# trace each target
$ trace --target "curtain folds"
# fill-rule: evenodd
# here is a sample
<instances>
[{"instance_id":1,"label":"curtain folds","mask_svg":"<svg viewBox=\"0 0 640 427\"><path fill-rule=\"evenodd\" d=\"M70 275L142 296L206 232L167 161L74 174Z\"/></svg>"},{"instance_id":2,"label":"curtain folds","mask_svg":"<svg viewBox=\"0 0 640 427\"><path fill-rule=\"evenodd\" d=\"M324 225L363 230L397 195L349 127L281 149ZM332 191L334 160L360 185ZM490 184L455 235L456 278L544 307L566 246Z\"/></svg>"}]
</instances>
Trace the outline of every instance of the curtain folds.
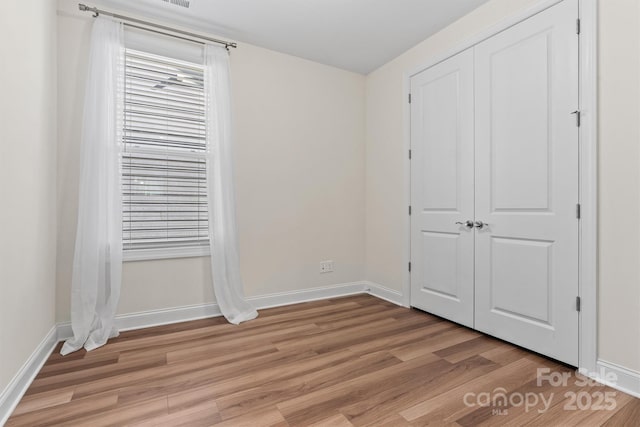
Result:
<instances>
[{"instance_id":1,"label":"curtain folds","mask_svg":"<svg viewBox=\"0 0 640 427\"><path fill-rule=\"evenodd\" d=\"M222 313L230 323L236 324L256 318L259 313L244 299L242 281L240 273L235 212L235 192L231 125L231 104L229 56L226 48L207 44L204 53L208 156L207 162L209 228L212 272L215 296Z\"/></svg>"},{"instance_id":2,"label":"curtain folds","mask_svg":"<svg viewBox=\"0 0 640 427\"><path fill-rule=\"evenodd\" d=\"M101 16L94 21L91 37L89 65L85 94L81 143L81 160L78 220L72 278L71 315L73 338L66 341L60 352L65 355L84 347L88 351L104 345L108 339L118 335L114 320L120 293L122 262L122 206L120 182L120 160L123 98L124 60L124 36L122 24Z\"/></svg>"}]
</instances>

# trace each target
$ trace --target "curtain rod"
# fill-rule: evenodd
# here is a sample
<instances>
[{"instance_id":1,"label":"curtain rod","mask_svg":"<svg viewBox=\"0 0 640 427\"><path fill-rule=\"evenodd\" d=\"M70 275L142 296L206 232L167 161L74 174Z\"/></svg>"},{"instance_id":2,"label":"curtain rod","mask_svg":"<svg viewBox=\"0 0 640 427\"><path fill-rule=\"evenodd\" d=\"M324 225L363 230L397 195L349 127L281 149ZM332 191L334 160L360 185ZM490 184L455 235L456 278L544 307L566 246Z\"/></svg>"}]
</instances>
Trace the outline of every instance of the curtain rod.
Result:
<instances>
[{"instance_id":1,"label":"curtain rod","mask_svg":"<svg viewBox=\"0 0 640 427\"><path fill-rule=\"evenodd\" d=\"M153 23L101 10L95 7L89 7L84 4L79 4L79 11L92 12L94 17L96 17L102 14L124 21L130 21L128 22L122 22L128 26L177 38L201 44L204 44L203 40L224 45L228 51L230 47L237 48L237 43L202 36L192 33ZM159 29L160 31L132 24L134 23ZM172 33L180 34L182 36L178 36Z\"/></svg>"}]
</instances>

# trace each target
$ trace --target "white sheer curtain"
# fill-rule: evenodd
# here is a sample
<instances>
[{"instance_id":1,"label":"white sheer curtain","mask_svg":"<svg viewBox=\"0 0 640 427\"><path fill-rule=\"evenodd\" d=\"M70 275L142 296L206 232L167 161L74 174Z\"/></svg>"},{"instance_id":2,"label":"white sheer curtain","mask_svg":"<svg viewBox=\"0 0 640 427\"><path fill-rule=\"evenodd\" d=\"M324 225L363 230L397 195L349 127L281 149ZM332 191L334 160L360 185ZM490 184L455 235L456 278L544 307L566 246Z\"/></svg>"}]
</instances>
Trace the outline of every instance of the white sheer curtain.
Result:
<instances>
[{"instance_id":1,"label":"white sheer curtain","mask_svg":"<svg viewBox=\"0 0 640 427\"><path fill-rule=\"evenodd\" d=\"M92 350L105 344L109 338L117 336L118 332L114 325L115 313L120 293L122 262L122 241L120 171L120 162L123 72L124 56L123 25L107 18L99 17L94 22L91 38L89 64L82 121L80 186L79 193L78 219L72 280L71 317L74 337L65 342L60 353L64 355L80 349Z\"/></svg>"},{"instance_id":2,"label":"white sheer curtain","mask_svg":"<svg viewBox=\"0 0 640 427\"><path fill-rule=\"evenodd\" d=\"M222 313L230 323L236 324L256 318L259 313L243 298L243 287L240 274L235 211L235 192L231 124L231 103L229 55L225 48L206 44L204 54L208 152L207 167L209 211L209 234L211 250L211 262L215 297Z\"/></svg>"}]
</instances>

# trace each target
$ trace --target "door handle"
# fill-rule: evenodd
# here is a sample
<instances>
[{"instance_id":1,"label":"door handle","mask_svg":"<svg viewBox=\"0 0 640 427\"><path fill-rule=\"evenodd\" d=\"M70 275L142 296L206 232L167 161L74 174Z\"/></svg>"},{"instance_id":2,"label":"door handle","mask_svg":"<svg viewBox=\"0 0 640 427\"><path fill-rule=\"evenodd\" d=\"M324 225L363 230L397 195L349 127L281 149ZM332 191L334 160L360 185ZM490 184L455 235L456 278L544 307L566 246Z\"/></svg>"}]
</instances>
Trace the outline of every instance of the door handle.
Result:
<instances>
[{"instance_id":1,"label":"door handle","mask_svg":"<svg viewBox=\"0 0 640 427\"><path fill-rule=\"evenodd\" d=\"M468 228L473 228L474 226L474 225L473 221L469 220L468 220L464 222L456 222L455 224L464 226Z\"/></svg>"},{"instance_id":2,"label":"door handle","mask_svg":"<svg viewBox=\"0 0 640 427\"><path fill-rule=\"evenodd\" d=\"M475 228L480 229L484 229L482 228L487 227L490 225L481 221L476 221L475 224Z\"/></svg>"}]
</instances>

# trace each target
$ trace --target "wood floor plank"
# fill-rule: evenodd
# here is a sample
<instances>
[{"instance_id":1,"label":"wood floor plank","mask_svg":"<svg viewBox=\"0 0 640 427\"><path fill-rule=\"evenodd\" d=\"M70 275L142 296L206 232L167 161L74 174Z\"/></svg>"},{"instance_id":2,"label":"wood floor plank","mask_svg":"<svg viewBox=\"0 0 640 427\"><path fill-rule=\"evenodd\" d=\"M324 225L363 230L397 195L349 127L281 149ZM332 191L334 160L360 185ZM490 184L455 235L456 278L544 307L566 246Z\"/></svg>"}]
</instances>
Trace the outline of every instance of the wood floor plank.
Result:
<instances>
[{"instance_id":1,"label":"wood floor plank","mask_svg":"<svg viewBox=\"0 0 640 427\"><path fill-rule=\"evenodd\" d=\"M423 328L427 328L433 324L417 321L409 324L405 324L395 321L399 324L385 326L376 328L376 331L369 334L361 332L356 335L348 335L342 338L337 338L318 346L314 346L314 349L319 352L329 352L345 348L352 348L364 346L366 348L365 352L369 352L382 351L386 349L389 342L388 339L393 342L408 340L416 340L415 335L407 335L407 333L414 334L421 334L425 332Z\"/></svg>"},{"instance_id":2,"label":"wood floor plank","mask_svg":"<svg viewBox=\"0 0 640 427\"><path fill-rule=\"evenodd\" d=\"M275 347L271 346L269 342L258 340L222 340L218 337L209 339L206 338L193 340L187 343L181 342L175 344L153 347L149 347L138 350L126 350L119 353L119 361L123 362L138 359L143 359L161 354L167 354L167 363L174 363L180 359L176 352L183 352L188 355L197 352L197 349L209 345L214 347L210 355L222 356L232 354L244 353L248 351L255 352L263 352L276 351ZM196 360L201 359L197 354L192 357L185 357L185 359L190 359Z\"/></svg>"},{"instance_id":3,"label":"wood floor plank","mask_svg":"<svg viewBox=\"0 0 640 427\"><path fill-rule=\"evenodd\" d=\"M487 351L480 353L481 356L502 366L507 365L527 355L527 351L523 349L503 342L499 342L494 347Z\"/></svg>"},{"instance_id":4,"label":"wood floor plank","mask_svg":"<svg viewBox=\"0 0 640 427\"><path fill-rule=\"evenodd\" d=\"M264 331L260 337L255 337L252 335L239 337L234 336L230 339L225 340L215 339L200 340L197 346L168 351L167 354L168 363L174 363L186 360L196 360L206 358L208 354L233 353L237 354L245 350L254 348L265 341L270 342L279 339L286 339L293 336L304 336L308 332L316 331L317 327L310 325L297 325L290 327L284 327L280 326L276 327L272 330Z\"/></svg>"},{"instance_id":5,"label":"wood floor plank","mask_svg":"<svg viewBox=\"0 0 640 427\"><path fill-rule=\"evenodd\" d=\"M401 415L411 422L421 419L431 418L453 422L467 412L471 412L471 408L464 405L464 396L468 393L478 393L490 391L500 387L508 391L523 382L535 378L536 372L534 363L525 358L511 364L479 377L457 387L451 389L433 398L424 401L406 410L402 411ZM422 424L421 420L417 422Z\"/></svg>"},{"instance_id":6,"label":"wood floor plank","mask_svg":"<svg viewBox=\"0 0 640 427\"><path fill-rule=\"evenodd\" d=\"M214 402L204 402L183 409L158 416L138 422L133 423L132 426L141 427L154 427L158 426L175 427L206 427L221 422L220 414Z\"/></svg>"},{"instance_id":7,"label":"wood floor plank","mask_svg":"<svg viewBox=\"0 0 640 427\"><path fill-rule=\"evenodd\" d=\"M94 427L130 425L139 422L163 416L168 414L168 406L166 396L160 398L149 400L133 405L119 405L99 413L76 418L71 421L65 423L65 425L70 426L84 427L89 426Z\"/></svg>"},{"instance_id":8,"label":"wood floor plank","mask_svg":"<svg viewBox=\"0 0 640 427\"><path fill-rule=\"evenodd\" d=\"M186 410L196 406L207 405L214 405L217 413L219 413L218 404L217 406L216 398L218 394L218 390L215 384L208 384L203 386L197 387L182 391L168 394L168 408L170 414Z\"/></svg>"},{"instance_id":9,"label":"wood floor plank","mask_svg":"<svg viewBox=\"0 0 640 427\"><path fill-rule=\"evenodd\" d=\"M73 396L73 389L64 390L56 389L49 392L25 396L20 402L12 414L15 416L43 409L50 408L54 406L61 405L70 402Z\"/></svg>"},{"instance_id":10,"label":"wood floor plank","mask_svg":"<svg viewBox=\"0 0 640 427\"><path fill-rule=\"evenodd\" d=\"M226 346L238 345L245 343L254 342L265 334L283 329L294 333L316 328L315 325L293 323L284 327L277 325L257 325L252 328L248 328L244 325L235 325L225 324L202 328L192 331L182 331L161 335L156 339L146 336L137 340L130 340L122 341L102 347L93 351L86 357L91 357L112 352L132 352L151 351L155 352L159 349L165 350L166 347L178 349L178 348L187 349L196 343L196 346L203 341L210 342L224 342Z\"/></svg>"},{"instance_id":11,"label":"wood floor plank","mask_svg":"<svg viewBox=\"0 0 640 427\"><path fill-rule=\"evenodd\" d=\"M497 345L498 340L485 336L478 336L478 337L456 344L444 349L433 352L451 363L456 363L474 355L483 353L484 351L488 351Z\"/></svg>"},{"instance_id":12,"label":"wood floor plank","mask_svg":"<svg viewBox=\"0 0 640 427\"><path fill-rule=\"evenodd\" d=\"M640 400L606 387L576 383L573 369L515 346L417 310L402 308L366 294L262 310L257 320L233 326L220 317L125 332L101 348L88 353L82 350L63 357L58 354L61 343L45 364L8 421L7 426L110 425L168 426L345 426L461 426L640 426ZM465 394L504 390L508 395L537 393L551 400L543 413L510 403L498 414L491 406L465 405ZM567 393L596 393L604 390L616 393L616 407L611 410L567 410ZM537 384L538 367L571 376L569 383L556 387Z\"/></svg>"},{"instance_id":13,"label":"wood floor plank","mask_svg":"<svg viewBox=\"0 0 640 427\"><path fill-rule=\"evenodd\" d=\"M383 387L377 394L367 399L340 408L340 412L346 415L353 424L358 426L375 425L378 420L385 419L391 414L396 414L417 404L482 375L491 372L497 368L495 364L479 356L475 356L459 363L450 365L445 369L416 376L407 381L404 387L392 388Z\"/></svg>"},{"instance_id":14,"label":"wood floor plank","mask_svg":"<svg viewBox=\"0 0 640 427\"><path fill-rule=\"evenodd\" d=\"M594 411L590 409L583 410L575 409L570 409L566 407L568 400L561 400L549 410L537 416L528 422L519 424L521 426L526 426L530 427L553 424L558 420L562 420L563 425L570 426L601 426L604 422L597 422L594 418L594 423L587 423L587 419L597 412L599 416L606 415L608 418L612 413L608 411ZM586 392L590 394L595 389L588 387L571 389L577 393ZM633 399L626 394L623 398L617 397L616 399L621 406L627 399Z\"/></svg>"},{"instance_id":15,"label":"wood floor plank","mask_svg":"<svg viewBox=\"0 0 640 427\"><path fill-rule=\"evenodd\" d=\"M352 337L361 337L374 335L377 330L381 330L386 331L395 329L399 327L400 323L394 319L390 318L382 318L375 321L363 324L360 324L335 330L321 330L317 333L306 337L291 337L280 339L273 342L279 350L283 350L295 348L304 348L311 349L323 346L329 342L335 343L338 340L348 340Z\"/></svg>"},{"instance_id":16,"label":"wood floor plank","mask_svg":"<svg viewBox=\"0 0 640 427\"><path fill-rule=\"evenodd\" d=\"M407 361L426 354L436 353L435 352L466 341L477 338L480 334L474 331L471 331L465 328L455 328L452 330L446 330L437 336L433 340L429 340L425 342L413 342L391 350L392 354L404 361Z\"/></svg>"},{"instance_id":17,"label":"wood floor plank","mask_svg":"<svg viewBox=\"0 0 640 427\"><path fill-rule=\"evenodd\" d=\"M394 318L393 315L405 311L402 307L389 308L371 307L362 307L356 312L352 311L346 312L339 316L325 316L314 321L315 324L320 328L326 330L335 330L351 326L363 325L371 321L379 320L381 317L387 317Z\"/></svg>"},{"instance_id":18,"label":"wood floor plank","mask_svg":"<svg viewBox=\"0 0 640 427\"><path fill-rule=\"evenodd\" d=\"M535 400L536 404L529 407L523 405L515 406L508 401L503 404L501 402L494 405L479 407L472 412L455 421L463 427L476 426L492 426L498 423L501 425L507 424L520 426L530 422L539 417L541 413L547 409L552 407L565 400L564 394L568 391L576 389L574 384L568 381L566 385L554 387L547 382L540 382L536 378L511 391L510 395L536 395ZM562 373L571 372L563 367L554 372ZM494 410L502 411L500 416L495 416ZM543 401L539 396L543 396L545 400Z\"/></svg>"},{"instance_id":19,"label":"wood floor plank","mask_svg":"<svg viewBox=\"0 0 640 427\"><path fill-rule=\"evenodd\" d=\"M230 366L231 370L222 371L214 367L203 371L190 372L186 374L170 377L159 380L152 380L142 384L136 384L125 387L120 390L120 399L136 400L162 394L166 392L174 393L184 389L209 385L216 389L217 397L245 388L255 387L257 384L287 378L328 365L332 365L338 361L349 357L349 355L337 353L321 355L311 352L302 353L296 352L281 352L276 354L282 357L277 362L286 365L290 364L292 369L282 370L264 369L264 365L256 364L248 367L243 361L242 366L238 364Z\"/></svg>"},{"instance_id":20,"label":"wood floor plank","mask_svg":"<svg viewBox=\"0 0 640 427\"><path fill-rule=\"evenodd\" d=\"M269 408L269 409L250 412L241 416L214 424L217 427L272 427L287 426L289 425L286 420L276 408Z\"/></svg>"},{"instance_id":21,"label":"wood floor plank","mask_svg":"<svg viewBox=\"0 0 640 427\"><path fill-rule=\"evenodd\" d=\"M248 329L254 329L258 326L265 326L284 323L291 324L305 324L314 323L318 320L328 317L338 317L350 313L358 313L361 311L371 310L372 306L365 306L349 300L344 300L333 305L325 303L327 301L317 301L322 303L320 306L313 303L306 303L297 305L293 310L287 309L292 306L270 309L265 316L263 311L260 316L254 320L254 324ZM239 325L239 327L246 327L247 323Z\"/></svg>"},{"instance_id":22,"label":"wood floor plank","mask_svg":"<svg viewBox=\"0 0 640 427\"><path fill-rule=\"evenodd\" d=\"M181 322L158 326L127 331L122 333L116 338L109 340L110 344L115 343L124 342L132 340L138 340L145 337L158 337L166 334L189 331L193 331L199 329L210 328L217 325L227 325L228 322L222 317L214 317L212 318L208 318L184 322Z\"/></svg>"},{"instance_id":23,"label":"wood floor plank","mask_svg":"<svg viewBox=\"0 0 640 427\"><path fill-rule=\"evenodd\" d=\"M47 408L39 409L16 416L13 416L8 420L7 427L14 426L26 426L33 427L57 425L70 422L77 419L90 414L103 413L107 410L116 406L118 397L117 393L106 393L74 401L73 400L65 404Z\"/></svg>"},{"instance_id":24,"label":"wood floor plank","mask_svg":"<svg viewBox=\"0 0 640 427\"><path fill-rule=\"evenodd\" d=\"M196 386L198 382L214 381L233 377L249 370L258 370L265 366L269 366L274 363L285 363L305 358L316 354L311 352L276 352L249 358L238 358L232 363L225 364L221 366L214 361L205 359L183 363L177 363L164 366L151 368L124 375L120 375L87 382L77 386L74 395L80 397L112 390L120 390L121 393L129 387L138 387L148 384L151 388L156 384L165 381L169 382L176 380L185 386L192 387Z\"/></svg>"},{"instance_id":25,"label":"wood floor plank","mask_svg":"<svg viewBox=\"0 0 640 427\"><path fill-rule=\"evenodd\" d=\"M177 364L171 366L178 366L188 370L170 375L149 376L144 382L135 382L127 381L118 385L119 393L119 401L138 401L156 397L166 393L171 393L186 389L197 387L217 382L220 386L238 383L241 376L255 377L257 372L266 374L271 371L263 369L273 363L292 364L299 366L296 362L301 362L317 355L312 352L279 352L262 357L257 357L250 360L239 360L235 363L228 364L221 367L217 366L194 370L189 368L189 364ZM330 356L337 357L335 354Z\"/></svg>"},{"instance_id":26,"label":"wood floor plank","mask_svg":"<svg viewBox=\"0 0 640 427\"><path fill-rule=\"evenodd\" d=\"M532 420L525 423L520 423L519 425L535 426L552 424L556 420L561 419L566 425L587 426L600 426L606 423L609 419L623 408L626 404L637 400L630 396L613 390L608 387L607 391L614 392L615 396L616 406L615 410L594 410L590 408L586 410L569 410L565 407L569 402L565 399L558 399L558 402L548 411L541 414L537 414ZM582 387L581 391L593 396L593 392L600 391L600 387L595 388L591 387ZM574 387L568 387L575 392L580 392ZM614 423L613 426L624 425L624 423ZM636 426L639 425L638 419L636 419Z\"/></svg>"},{"instance_id":27,"label":"wood floor plank","mask_svg":"<svg viewBox=\"0 0 640 427\"><path fill-rule=\"evenodd\" d=\"M378 418L374 421L368 424L363 424L363 426L370 427L415 427L401 416L396 413L390 413Z\"/></svg>"},{"instance_id":28,"label":"wood floor plank","mask_svg":"<svg viewBox=\"0 0 640 427\"><path fill-rule=\"evenodd\" d=\"M610 416L603 425L606 427L620 426L637 427L640 423L640 399L628 399L631 400L614 413L610 413ZM587 422L594 422L594 419L602 415L603 414L594 414L584 420Z\"/></svg>"},{"instance_id":29,"label":"wood floor plank","mask_svg":"<svg viewBox=\"0 0 640 427\"><path fill-rule=\"evenodd\" d=\"M351 354L349 358L321 369L308 370L309 373L278 381L262 381L254 383L254 387L246 388L234 393L225 395L217 399L223 419L227 419L247 411L273 405L317 390L374 372L387 367L401 363L398 359L387 353L377 353L363 357Z\"/></svg>"},{"instance_id":30,"label":"wood floor plank","mask_svg":"<svg viewBox=\"0 0 640 427\"><path fill-rule=\"evenodd\" d=\"M89 382L95 379L102 379L120 376L133 372L141 372L148 368L161 367L166 365L166 357L163 353L149 358L126 362L118 363L112 366L111 364L96 367L92 367L82 370L77 370L35 379L30 387L29 392L33 394L58 388L77 385Z\"/></svg>"},{"instance_id":31,"label":"wood floor plank","mask_svg":"<svg viewBox=\"0 0 640 427\"><path fill-rule=\"evenodd\" d=\"M426 355L401 364L392 366L378 371L374 373L339 383L335 385L288 400L277 405L289 422L298 425L308 422L318 422L329 411L336 410L345 405L367 399L373 396L378 392L380 384L390 387L400 387L414 376L429 372L438 372L450 364L434 355Z\"/></svg>"},{"instance_id":32,"label":"wood floor plank","mask_svg":"<svg viewBox=\"0 0 640 427\"><path fill-rule=\"evenodd\" d=\"M332 416L322 420L316 423L311 424L309 427L353 427L353 424L349 422L345 416L341 414L336 414Z\"/></svg>"},{"instance_id":33,"label":"wood floor plank","mask_svg":"<svg viewBox=\"0 0 640 427\"><path fill-rule=\"evenodd\" d=\"M60 363L53 363L45 365L38 374L36 378L37 379L74 372L83 371L87 369L115 364L119 362L119 357L118 353L109 353L98 357L77 359L61 360Z\"/></svg>"},{"instance_id":34,"label":"wood floor plank","mask_svg":"<svg viewBox=\"0 0 640 427\"><path fill-rule=\"evenodd\" d=\"M443 334L454 329L453 325L443 322L437 323L426 323L412 326L409 330L398 333L387 333L358 342L349 342L349 349L358 354L366 354L378 351L386 351L415 343L422 343L428 340L436 340Z\"/></svg>"}]
</instances>

